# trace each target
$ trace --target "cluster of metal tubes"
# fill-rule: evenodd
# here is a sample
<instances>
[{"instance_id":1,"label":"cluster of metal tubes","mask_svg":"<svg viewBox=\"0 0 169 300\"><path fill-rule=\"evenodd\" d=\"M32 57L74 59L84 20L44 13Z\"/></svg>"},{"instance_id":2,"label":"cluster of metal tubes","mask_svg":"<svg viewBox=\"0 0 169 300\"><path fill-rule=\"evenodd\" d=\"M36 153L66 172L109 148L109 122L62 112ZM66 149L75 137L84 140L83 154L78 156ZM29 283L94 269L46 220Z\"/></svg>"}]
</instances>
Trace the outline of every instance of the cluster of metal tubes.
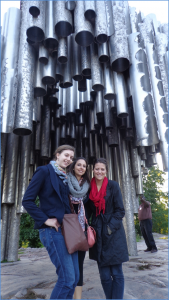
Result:
<instances>
[{"instance_id":1,"label":"cluster of metal tubes","mask_svg":"<svg viewBox=\"0 0 169 300\"><path fill-rule=\"evenodd\" d=\"M2 78L1 97L1 189L2 201L1 260L16 261L19 235L20 215L25 212L22 206L22 198L36 168L47 163L51 160L54 151L59 145L68 144L75 146L77 156L83 156L87 158L89 165L89 173L92 178L92 164L96 158L105 157L109 165L108 178L119 183L122 193L126 213L124 223L127 239L128 248L130 255L137 255L136 241L134 223L134 213L137 213L139 204L138 197L143 194L142 174L148 174L148 168L156 164L156 153L161 153L164 171L168 171L168 101L167 52L168 37L166 24L159 24L153 14L144 17L142 13L137 14L135 8L129 7L127 1L21 1L20 10L16 8L10 8L4 16L4 22L1 31L1 74Z\"/></svg>"}]
</instances>

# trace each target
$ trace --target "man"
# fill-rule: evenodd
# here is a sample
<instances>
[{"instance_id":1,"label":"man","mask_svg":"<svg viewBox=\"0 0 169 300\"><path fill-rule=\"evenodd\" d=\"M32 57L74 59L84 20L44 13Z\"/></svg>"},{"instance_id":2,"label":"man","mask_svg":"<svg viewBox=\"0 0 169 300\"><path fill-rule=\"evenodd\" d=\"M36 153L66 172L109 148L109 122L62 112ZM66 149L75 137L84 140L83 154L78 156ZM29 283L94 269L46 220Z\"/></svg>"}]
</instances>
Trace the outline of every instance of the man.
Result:
<instances>
[{"instance_id":1,"label":"man","mask_svg":"<svg viewBox=\"0 0 169 300\"><path fill-rule=\"evenodd\" d=\"M144 239L148 249L144 250L146 252L151 251L151 253L157 252L158 251L153 237L152 230L152 217L151 206L150 202L146 201L145 197L144 196L140 196L141 205L139 206L138 213L138 218L140 222L140 228Z\"/></svg>"}]
</instances>

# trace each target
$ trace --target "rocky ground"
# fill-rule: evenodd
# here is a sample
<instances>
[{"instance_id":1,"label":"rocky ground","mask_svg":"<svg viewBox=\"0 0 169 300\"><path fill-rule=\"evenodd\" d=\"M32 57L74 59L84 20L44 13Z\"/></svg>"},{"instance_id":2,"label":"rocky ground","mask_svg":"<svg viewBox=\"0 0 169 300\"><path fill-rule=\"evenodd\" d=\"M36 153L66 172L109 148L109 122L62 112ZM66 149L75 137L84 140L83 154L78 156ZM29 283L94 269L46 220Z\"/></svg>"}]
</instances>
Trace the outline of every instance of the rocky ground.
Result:
<instances>
[{"instance_id":1,"label":"rocky ground","mask_svg":"<svg viewBox=\"0 0 169 300\"><path fill-rule=\"evenodd\" d=\"M45 248L37 249L29 248L25 249L21 248L19 251L19 255L20 261L11 263L1 263L1 299L49 299L52 290L57 280L57 276L55 272L55 268L51 263ZM168 237L166 236L155 233L154 236L158 249L157 253L144 252L145 246L144 239L137 243L138 252L138 256L130 258L129 262L123 263L123 268L125 279L125 286L124 299L168 299ZM84 282L82 298L85 299L106 299L101 285L96 262L89 260L87 252L84 264Z\"/></svg>"}]
</instances>

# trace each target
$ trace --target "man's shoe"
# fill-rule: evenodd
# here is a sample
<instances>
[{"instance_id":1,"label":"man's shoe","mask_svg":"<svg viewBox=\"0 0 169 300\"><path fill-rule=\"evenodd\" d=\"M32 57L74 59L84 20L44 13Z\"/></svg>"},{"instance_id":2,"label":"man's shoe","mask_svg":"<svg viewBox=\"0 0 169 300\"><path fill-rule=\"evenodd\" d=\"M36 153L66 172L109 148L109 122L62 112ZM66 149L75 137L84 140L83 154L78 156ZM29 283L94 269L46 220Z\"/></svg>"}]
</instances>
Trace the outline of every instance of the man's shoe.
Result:
<instances>
[{"instance_id":1,"label":"man's shoe","mask_svg":"<svg viewBox=\"0 0 169 300\"><path fill-rule=\"evenodd\" d=\"M148 248L145 250L143 251L145 252L150 252L152 250Z\"/></svg>"},{"instance_id":2,"label":"man's shoe","mask_svg":"<svg viewBox=\"0 0 169 300\"><path fill-rule=\"evenodd\" d=\"M153 249L152 248L151 253L154 253L158 251L157 249Z\"/></svg>"}]
</instances>

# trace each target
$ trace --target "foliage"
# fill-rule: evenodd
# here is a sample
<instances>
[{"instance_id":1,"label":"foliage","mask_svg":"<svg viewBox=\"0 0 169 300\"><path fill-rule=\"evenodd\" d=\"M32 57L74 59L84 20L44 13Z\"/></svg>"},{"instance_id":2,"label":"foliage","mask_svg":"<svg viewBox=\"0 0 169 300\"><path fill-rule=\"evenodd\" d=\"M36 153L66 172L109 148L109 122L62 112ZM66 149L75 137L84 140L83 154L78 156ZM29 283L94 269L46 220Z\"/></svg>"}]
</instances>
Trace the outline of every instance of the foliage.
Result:
<instances>
[{"instance_id":1,"label":"foliage","mask_svg":"<svg viewBox=\"0 0 169 300\"><path fill-rule=\"evenodd\" d=\"M143 174L143 183L144 195L147 201L151 203L152 216L153 226L153 232L155 232L163 234L168 234L168 193L162 191L162 188L164 184L165 180L164 178L165 172L161 171L157 166L154 166L149 169L149 172L147 176ZM138 216L136 216L135 219L135 225L137 234L141 234L139 226Z\"/></svg>"},{"instance_id":2,"label":"foliage","mask_svg":"<svg viewBox=\"0 0 169 300\"><path fill-rule=\"evenodd\" d=\"M40 242L39 235L39 231L34 229L34 221L31 216L27 213L26 214L22 214L21 219L20 228L20 232L19 247L24 247L24 248L28 247L37 248L43 247L42 243ZM39 205L39 199L37 198L35 202L38 207Z\"/></svg>"}]
</instances>

